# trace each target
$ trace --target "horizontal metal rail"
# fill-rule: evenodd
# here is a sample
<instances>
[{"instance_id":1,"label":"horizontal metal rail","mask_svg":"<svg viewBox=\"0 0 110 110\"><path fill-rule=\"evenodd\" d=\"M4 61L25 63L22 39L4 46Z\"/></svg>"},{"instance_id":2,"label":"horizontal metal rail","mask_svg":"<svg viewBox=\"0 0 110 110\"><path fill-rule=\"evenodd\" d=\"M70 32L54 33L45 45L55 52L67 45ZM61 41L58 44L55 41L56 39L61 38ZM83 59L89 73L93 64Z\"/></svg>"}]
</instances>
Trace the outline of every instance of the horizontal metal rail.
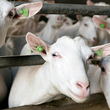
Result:
<instances>
[{"instance_id":1,"label":"horizontal metal rail","mask_svg":"<svg viewBox=\"0 0 110 110\"><path fill-rule=\"evenodd\" d=\"M91 6L83 5L69 4L58 4L54 3L56 4L43 4L43 8L40 10L39 14L65 14L78 15L78 14L82 15L86 15L90 16L95 15L110 15L110 6ZM21 4L25 2L15 2L15 4L16 6Z\"/></svg>"},{"instance_id":2,"label":"horizontal metal rail","mask_svg":"<svg viewBox=\"0 0 110 110\"><path fill-rule=\"evenodd\" d=\"M42 65L44 62L45 64L45 62L41 56L39 55L30 55L32 56L28 55L26 56L12 56L4 57L0 57L0 68L12 67L23 66L27 66L38 65Z\"/></svg>"},{"instance_id":3,"label":"horizontal metal rail","mask_svg":"<svg viewBox=\"0 0 110 110\"><path fill-rule=\"evenodd\" d=\"M81 5L65 4L43 4L43 7L39 13L40 14L72 14L76 15L78 14L85 15L110 15L110 6L93 6ZM41 65L42 64L45 62L42 58L41 56L37 55L31 55L33 56L27 55L29 56L12 56L4 57L0 57L0 68L10 67L23 66ZM18 5L23 4L23 2L16 2L13 4Z\"/></svg>"}]
</instances>

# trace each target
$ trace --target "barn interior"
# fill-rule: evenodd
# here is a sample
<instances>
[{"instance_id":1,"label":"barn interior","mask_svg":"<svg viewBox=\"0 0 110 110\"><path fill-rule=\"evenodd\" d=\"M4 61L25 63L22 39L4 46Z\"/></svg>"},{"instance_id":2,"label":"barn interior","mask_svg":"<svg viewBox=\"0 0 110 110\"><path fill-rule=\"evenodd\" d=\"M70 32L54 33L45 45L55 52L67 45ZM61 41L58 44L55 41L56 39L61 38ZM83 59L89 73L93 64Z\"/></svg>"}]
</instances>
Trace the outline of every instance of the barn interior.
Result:
<instances>
[{"instance_id":1,"label":"barn interior","mask_svg":"<svg viewBox=\"0 0 110 110\"><path fill-rule=\"evenodd\" d=\"M8 108L8 96L0 105L0 109L9 110L109 110L106 100L103 94L102 93L98 93L96 94L92 94L89 98L88 100L83 103L77 103L75 102L71 99L67 97L59 99L60 100L51 101L53 102L46 103L39 105L27 105L22 107L12 108ZM75 4L86 5L86 0L55 0L55 3L66 4ZM100 2L104 2L108 4L110 4L110 0L101 0L103 1L97 0L92 0L92 2L96 3ZM47 22L49 20L46 17L42 16L39 21L45 20L43 21ZM76 18L76 15L66 15L69 17L74 20L78 20ZM18 0L7 0L10 1L15 1L15 2ZM19 1L21 0L18 1L22 2L24 0Z\"/></svg>"}]
</instances>

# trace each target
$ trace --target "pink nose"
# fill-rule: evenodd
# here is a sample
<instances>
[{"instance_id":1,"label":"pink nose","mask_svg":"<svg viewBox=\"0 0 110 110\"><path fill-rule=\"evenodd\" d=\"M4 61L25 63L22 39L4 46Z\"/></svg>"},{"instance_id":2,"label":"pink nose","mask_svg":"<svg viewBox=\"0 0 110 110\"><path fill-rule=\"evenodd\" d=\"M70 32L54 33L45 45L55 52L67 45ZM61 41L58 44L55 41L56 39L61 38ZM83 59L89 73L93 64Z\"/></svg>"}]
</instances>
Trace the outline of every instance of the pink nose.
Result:
<instances>
[{"instance_id":1,"label":"pink nose","mask_svg":"<svg viewBox=\"0 0 110 110\"><path fill-rule=\"evenodd\" d=\"M76 85L79 90L83 91L83 95L87 93L85 92L87 92L89 88L89 84L87 83L77 82Z\"/></svg>"},{"instance_id":2,"label":"pink nose","mask_svg":"<svg viewBox=\"0 0 110 110\"><path fill-rule=\"evenodd\" d=\"M94 37L93 40L95 43L97 40L97 38Z\"/></svg>"}]
</instances>

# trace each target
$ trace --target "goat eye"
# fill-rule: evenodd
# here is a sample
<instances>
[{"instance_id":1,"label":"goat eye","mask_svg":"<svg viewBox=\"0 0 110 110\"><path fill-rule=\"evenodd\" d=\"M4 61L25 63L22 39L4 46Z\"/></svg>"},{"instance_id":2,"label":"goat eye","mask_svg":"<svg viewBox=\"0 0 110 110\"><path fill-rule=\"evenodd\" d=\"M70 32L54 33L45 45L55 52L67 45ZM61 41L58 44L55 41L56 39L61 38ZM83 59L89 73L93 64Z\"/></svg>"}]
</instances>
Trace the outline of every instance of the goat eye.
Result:
<instances>
[{"instance_id":1,"label":"goat eye","mask_svg":"<svg viewBox=\"0 0 110 110\"><path fill-rule=\"evenodd\" d=\"M105 72L105 70L103 66L101 69L102 72Z\"/></svg>"},{"instance_id":2,"label":"goat eye","mask_svg":"<svg viewBox=\"0 0 110 110\"><path fill-rule=\"evenodd\" d=\"M87 27L89 25L85 24L83 24Z\"/></svg>"},{"instance_id":3,"label":"goat eye","mask_svg":"<svg viewBox=\"0 0 110 110\"><path fill-rule=\"evenodd\" d=\"M8 16L11 18L13 18L14 15L12 11L10 12L9 12Z\"/></svg>"},{"instance_id":4,"label":"goat eye","mask_svg":"<svg viewBox=\"0 0 110 110\"><path fill-rule=\"evenodd\" d=\"M56 54L52 54L52 56L56 56Z\"/></svg>"},{"instance_id":5,"label":"goat eye","mask_svg":"<svg viewBox=\"0 0 110 110\"><path fill-rule=\"evenodd\" d=\"M92 59L92 55L88 58L91 59Z\"/></svg>"},{"instance_id":6,"label":"goat eye","mask_svg":"<svg viewBox=\"0 0 110 110\"><path fill-rule=\"evenodd\" d=\"M57 53L52 54L53 57L56 57L60 54Z\"/></svg>"}]
</instances>

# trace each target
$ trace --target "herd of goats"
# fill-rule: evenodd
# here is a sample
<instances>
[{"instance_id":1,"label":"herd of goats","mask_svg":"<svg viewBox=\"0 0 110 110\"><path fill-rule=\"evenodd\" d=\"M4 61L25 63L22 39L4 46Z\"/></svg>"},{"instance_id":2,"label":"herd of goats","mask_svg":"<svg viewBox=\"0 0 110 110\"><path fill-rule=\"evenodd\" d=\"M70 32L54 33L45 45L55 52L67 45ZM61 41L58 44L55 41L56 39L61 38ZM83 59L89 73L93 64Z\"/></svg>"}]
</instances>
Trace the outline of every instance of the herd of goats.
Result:
<instances>
[{"instance_id":1,"label":"herd of goats","mask_svg":"<svg viewBox=\"0 0 110 110\"><path fill-rule=\"evenodd\" d=\"M46 62L42 65L30 66L21 67L1 68L0 71L0 104L8 97L8 104L9 108L27 105L36 105L55 100L59 99L66 96L78 103L83 103L88 99L91 94L99 93L103 93L109 108L110 108L110 88L109 90L110 82L110 18L106 15L94 15L93 17L78 15L76 15L77 21L70 18L65 15L61 14L37 14L42 8L44 3L55 3L54 1L34 0L29 0L28 3L22 4L16 7L15 8L14 4L6 0L0 0L0 56L29 55L41 55ZM108 6L110 5L103 2L95 3L89 0L87 0L86 5L104 6ZM47 24L44 20L40 21L40 16L44 16L48 19Z\"/></svg>"}]
</instances>

